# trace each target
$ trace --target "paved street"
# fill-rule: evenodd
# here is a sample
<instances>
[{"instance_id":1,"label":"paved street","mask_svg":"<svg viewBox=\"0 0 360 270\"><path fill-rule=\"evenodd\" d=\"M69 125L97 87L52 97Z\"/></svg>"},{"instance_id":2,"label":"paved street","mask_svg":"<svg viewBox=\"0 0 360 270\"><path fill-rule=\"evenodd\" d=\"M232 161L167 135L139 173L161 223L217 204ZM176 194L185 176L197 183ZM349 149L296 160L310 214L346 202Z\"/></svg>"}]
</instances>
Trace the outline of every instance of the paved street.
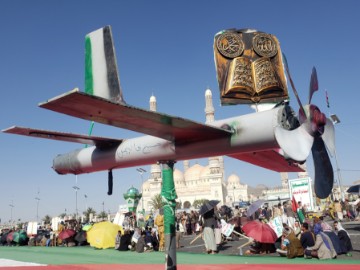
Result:
<instances>
[{"instance_id":1,"label":"paved street","mask_svg":"<svg viewBox=\"0 0 360 270\"><path fill-rule=\"evenodd\" d=\"M349 233L352 243L354 250L352 253L352 257L350 257L343 255L338 256L338 258L350 260L360 260L360 221L356 222L343 222L342 224L345 230ZM199 253L205 253L205 248L203 240L200 238L191 245L190 246L190 242L198 235L186 235L181 238L180 242L181 248L177 250L182 252ZM242 238L234 237L233 241L228 241L219 247L219 254L235 255L239 255L239 251L238 247L247 242L247 240ZM259 256L279 256L276 254L270 254L268 255L256 255ZM327 221L328 223L332 225L332 221ZM244 247L243 252L248 248Z\"/></svg>"}]
</instances>

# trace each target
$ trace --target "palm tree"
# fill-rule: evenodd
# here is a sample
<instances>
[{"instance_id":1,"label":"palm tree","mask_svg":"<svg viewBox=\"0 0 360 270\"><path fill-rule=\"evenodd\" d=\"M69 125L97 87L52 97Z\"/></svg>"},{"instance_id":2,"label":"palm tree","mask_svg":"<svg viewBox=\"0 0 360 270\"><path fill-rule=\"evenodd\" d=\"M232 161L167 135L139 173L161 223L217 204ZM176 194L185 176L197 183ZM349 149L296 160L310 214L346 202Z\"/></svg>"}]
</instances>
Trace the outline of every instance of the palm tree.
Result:
<instances>
[{"instance_id":1,"label":"palm tree","mask_svg":"<svg viewBox=\"0 0 360 270\"><path fill-rule=\"evenodd\" d=\"M152 196L150 203L149 201L149 205L153 207L154 210L157 210L163 207L164 205L163 201L162 200L161 194L158 194L153 197Z\"/></svg>"},{"instance_id":2,"label":"palm tree","mask_svg":"<svg viewBox=\"0 0 360 270\"><path fill-rule=\"evenodd\" d=\"M204 199L198 199L193 202L193 207L197 209L201 207L204 203L208 202L210 200Z\"/></svg>"},{"instance_id":3,"label":"palm tree","mask_svg":"<svg viewBox=\"0 0 360 270\"><path fill-rule=\"evenodd\" d=\"M108 216L106 212L105 211L101 211L98 215L98 219L99 218L103 220L107 219Z\"/></svg>"},{"instance_id":4,"label":"palm tree","mask_svg":"<svg viewBox=\"0 0 360 270\"><path fill-rule=\"evenodd\" d=\"M85 222L89 222L90 220L90 215L91 213L94 217L96 214L96 212L93 208L89 207L88 207L86 211L83 212L83 213L85 217Z\"/></svg>"},{"instance_id":5,"label":"palm tree","mask_svg":"<svg viewBox=\"0 0 360 270\"><path fill-rule=\"evenodd\" d=\"M50 224L51 222L51 217L49 215L45 215L43 219L42 219L44 222L44 224Z\"/></svg>"}]
</instances>

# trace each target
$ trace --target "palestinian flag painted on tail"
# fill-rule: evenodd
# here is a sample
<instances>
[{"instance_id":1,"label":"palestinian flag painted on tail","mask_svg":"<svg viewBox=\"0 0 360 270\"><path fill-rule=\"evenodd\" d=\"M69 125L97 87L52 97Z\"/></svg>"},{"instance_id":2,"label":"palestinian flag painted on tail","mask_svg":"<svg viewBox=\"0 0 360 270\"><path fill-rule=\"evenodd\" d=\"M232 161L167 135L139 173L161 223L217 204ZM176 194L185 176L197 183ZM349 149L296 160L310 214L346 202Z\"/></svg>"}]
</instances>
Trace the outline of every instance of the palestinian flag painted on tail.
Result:
<instances>
[{"instance_id":1,"label":"palestinian flag painted on tail","mask_svg":"<svg viewBox=\"0 0 360 270\"><path fill-rule=\"evenodd\" d=\"M85 93L97 96L119 103L125 103L123 98L119 80L115 50L113 44L112 34L110 25L97 30L86 35L85 40Z\"/></svg>"}]
</instances>

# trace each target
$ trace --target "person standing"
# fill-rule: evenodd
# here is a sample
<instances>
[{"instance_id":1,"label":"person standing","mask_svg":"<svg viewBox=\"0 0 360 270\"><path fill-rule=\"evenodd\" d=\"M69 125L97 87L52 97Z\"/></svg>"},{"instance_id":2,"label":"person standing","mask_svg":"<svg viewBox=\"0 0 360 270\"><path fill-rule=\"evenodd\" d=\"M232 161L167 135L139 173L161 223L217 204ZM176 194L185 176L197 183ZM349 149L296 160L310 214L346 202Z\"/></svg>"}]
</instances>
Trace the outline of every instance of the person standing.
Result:
<instances>
[{"instance_id":1,"label":"person standing","mask_svg":"<svg viewBox=\"0 0 360 270\"><path fill-rule=\"evenodd\" d=\"M286 204L286 208L287 222L290 228L295 229L295 213L292 208L292 204L291 201L288 201Z\"/></svg>"},{"instance_id":2,"label":"person standing","mask_svg":"<svg viewBox=\"0 0 360 270\"><path fill-rule=\"evenodd\" d=\"M236 217L240 216L240 212L239 207L240 206L236 205L233 211L234 218L235 217Z\"/></svg>"},{"instance_id":3,"label":"person standing","mask_svg":"<svg viewBox=\"0 0 360 270\"><path fill-rule=\"evenodd\" d=\"M334 211L336 212L337 216L337 217L341 222L343 219L343 212L342 207L339 201L337 200L335 200L334 203Z\"/></svg>"},{"instance_id":4,"label":"person standing","mask_svg":"<svg viewBox=\"0 0 360 270\"><path fill-rule=\"evenodd\" d=\"M211 210L203 214L200 220L200 223L201 229L203 233L203 238L205 243L205 247L208 254L213 254L217 253L217 247L215 237L215 229L217 226L217 220L215 215L215 211L216 210L212 209Z\"/></svg>"},{"instance_id":5,"label":"person standing","mask_svg":"<svg viewBox=\"0 0 360 270\"><path fill-rule=\"evenodd\" d=\"M159 213L156 217L154 222L157 227L157 229L159 237L159 251L164 251L165 249L164 229L164 221L163 208L159 209Z\"/></svg>"},{"instance_id":6,"label":"person standing","mask_svg":"<svg viewBox=\"0 0 360 270\"><path fill-rule=\"evenodd\" d=\"M302 224L306 221L305 220L306 214L302 205L302 203L303 202L299 201L298 202L297 214L301 225Z\"/></svg>"}]
</instances>

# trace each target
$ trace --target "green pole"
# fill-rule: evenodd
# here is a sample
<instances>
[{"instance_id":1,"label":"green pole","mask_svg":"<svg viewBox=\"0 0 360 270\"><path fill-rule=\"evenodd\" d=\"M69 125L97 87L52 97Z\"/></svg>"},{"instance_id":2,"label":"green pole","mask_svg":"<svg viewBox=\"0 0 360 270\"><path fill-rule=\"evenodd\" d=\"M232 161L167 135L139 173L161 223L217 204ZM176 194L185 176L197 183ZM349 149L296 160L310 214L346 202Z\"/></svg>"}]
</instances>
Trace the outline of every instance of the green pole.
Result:
<instances>
[{"instance_id":1,"label":"green pole","mask_svg":"<svg viewBox=\"0 0 360 270\"><path fill-rule=\"evenodd\" d=\"M176 193L173 176L173 171L174 161L167 161L162 164L162 187L161 194L164 205L164 226L165 248L166 259L165 268L167 270L177 270L176 255L176 242L175 219L175 210L177 194Z\"/></svg>"}]
</instances>

